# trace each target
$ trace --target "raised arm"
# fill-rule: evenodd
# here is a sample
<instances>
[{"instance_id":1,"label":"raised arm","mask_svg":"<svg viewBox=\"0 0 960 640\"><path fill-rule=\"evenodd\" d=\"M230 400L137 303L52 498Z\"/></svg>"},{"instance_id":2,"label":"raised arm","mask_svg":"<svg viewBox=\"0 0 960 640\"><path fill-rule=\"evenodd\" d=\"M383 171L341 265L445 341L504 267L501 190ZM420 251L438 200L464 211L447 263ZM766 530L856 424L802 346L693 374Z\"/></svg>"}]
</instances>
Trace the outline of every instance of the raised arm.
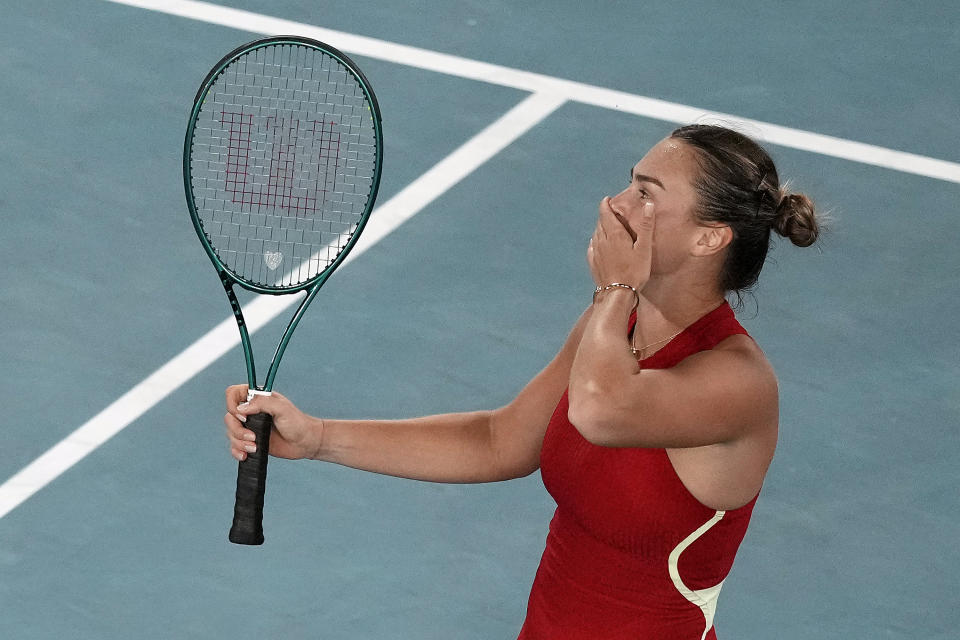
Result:
<instances>
[{"instance_id":1,"label":"raised arm","mask_svg":"<svg viewBox=\"0 0 960 640\"><path fill-rule=\"evenodd\" d=\"M600 202L598 223L588 251L588 262L597 285L615 282L630 285L611 288L598 297L581 340L569 378L569 420L593 444L616 447L688 448L739 442L754 436L765 440L777 427L777 383L772 369L757 345L746 336L731 336L712 349L688 357L675 367L657 370L640 370L625 331L632 309L641 315L654 304L637 305L642 301L637 293L651 280L655 223L655 205L645 197L634 196L632 187L617 196L617 203L607 197ZM694 261L721 246L730 230L694 224L686 251ZM677 210L667 212L665 225L677 225ZM652 290L670 290L662 273ZM710 284L701 293L702 299L709 301ZM673 299L674 304L680 295L674 292L660 298ZM614 203L628 212L624 215L614 209ZM696 301L698 296L687 293L689 299Z\"/></svg>"},{"instance_id":2,"label":"raised arm","mask_svg":"<svg viewBox=\"0 0 960 640\"><path fill-rule=\"evenodd\" d=\"M577 346L589 316L589 310L580 318L556 357L530 381L511 403L497 410L437 415L403 420L339 420L315 418L304 414L278 392L269 397L258 396L248 404L243 404L247 390L245 384L227 388L227 413L224 419L232 451L236 458L243 459L251 446L252 432L243 428L242 418L262 410L274 416L275 429L271 437L270 454L287 458L312 458L383 474L429 481L454 483L499 481L528 475L538 468L540 450L549 419L566 387Z\"/></svg>"},{"instance_id":3,"label":"raised arm","mask_svg":"<svg viewBox=\"0 0 960 640\"><path fill-rule=\"evenodd\" d=\"M730 336L713 349L690 356L672 369L641 370L632 356L623 330L632 308L630 296L617 293L600 301L586 330L571 373L569 419L587 440L601 446L683 448L730 443L775 429L778 415L777 382L772 369L757 345L748 336Z\"/></svg>"}]
</instances>

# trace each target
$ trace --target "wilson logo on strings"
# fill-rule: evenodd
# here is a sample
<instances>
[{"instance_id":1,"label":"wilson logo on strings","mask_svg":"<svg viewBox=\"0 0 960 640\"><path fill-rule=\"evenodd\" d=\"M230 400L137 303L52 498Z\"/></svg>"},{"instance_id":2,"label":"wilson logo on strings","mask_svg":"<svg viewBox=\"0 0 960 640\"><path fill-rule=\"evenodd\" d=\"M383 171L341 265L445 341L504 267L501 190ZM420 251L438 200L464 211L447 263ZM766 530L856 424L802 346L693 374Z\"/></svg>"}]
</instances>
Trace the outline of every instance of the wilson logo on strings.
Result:
<instances>
[{"instance_id":1,"label":"wilson logo on strings","mask_svg":"<svg viewBox=\"0 0 960 640\"><path fill-rule=\"evenodd\" d=\"M263 254L265 263L268 268L272 271L277 269L280 265L282 261L283 257L282 252L276 252L268 251Z\"/></svg>"}]
</instances>

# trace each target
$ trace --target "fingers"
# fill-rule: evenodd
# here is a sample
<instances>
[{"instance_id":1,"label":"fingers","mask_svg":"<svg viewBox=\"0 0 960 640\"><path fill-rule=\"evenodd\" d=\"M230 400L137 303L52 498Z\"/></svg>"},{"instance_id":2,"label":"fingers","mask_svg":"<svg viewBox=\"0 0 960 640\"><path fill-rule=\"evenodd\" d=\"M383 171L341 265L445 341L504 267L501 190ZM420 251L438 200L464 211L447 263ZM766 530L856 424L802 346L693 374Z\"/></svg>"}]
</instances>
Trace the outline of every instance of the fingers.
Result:
<instances>
[{"instance_id":1,"label":"fingers","mask_svg":"<svg viewBox=\"0 0 960 640\"><path fill-rule=\"evenodd\" d=\"M239 385L236 388L238 393L243 390L243 396L238 395L233 398L238 402L233 407L232 413L242 422L246 422L247 416L253 415L259 413L269 413L273 416L277 410L278 402L285 402L287 399L278 392L272 392L268 395L258 393L254 395L248 401L247 398L251 395L246 392L247 385ZM228 389L228 410L230 410L231 404L229 398L230 389Z\"/></svg>"},{"instance_id":2,"label":"fingers","mask_svg":"<svg viewBox=\"0 0 960 640\"><path fill-rule=\"evenodd\" d=\"M281 399L278 394L276 396L256 395L248 401L246 400L236 405L235 413L239 420L245 422L247 416L253 415L259 413L269 413L273 414L276 406L276 402Z\"/></svg>"},{"instance_id":3,"label":"fingers","mask_svg":"<svg viewBox=\"0 0 960 640\"><path fill-rule=\"evenodd\" d=\"M252 453L256 451L255 434L251 431L245 428L241 422L231 413L224 414L224 422L226 426L227 438L230 446L231 454L239 461L246 459L248 453Z\"/></svg>"},{"instance_id":4,"label":"fingers","mask_svg":"<svg viewBox=\"0 0 960 640\"><path fill-rule=\"evenodd\" d=\"M598 270L596 262L595 252L592 239L587 250L587 259L588 267L595 284L599 286L602 277Z\"/></svg>"},{"instance_id":5,"label":"fingers","mask_svg":"<svg viewBox=\"0 0 960 640\"><path fill-rule=\"evenodd\" d=\"M253 399L248 402L249 388L247 384L233 385L226 389L226 402L227 410L232 413L239 416L244 414L248 415L262 411L270 411L261 407L257 399L266 399L265 402L269 404L273 399L286 400L285 396L276 391L272 391L270 395L255 395ZM257 410L250 410L252 404Z\"/></svg>"},{"instance_id":6,"label":"fingers","mask_svg":"<svg viewBox=\"0 0 960 640\"><path fill-rule=\"evenodd\" d=\"M235 414L238 404L246 402L248 391L248 385L244 384L239 385L233 385L227 388L225 393L227 410Z\"/></svg>"},{"instance_id":7,"label":"fingers","mask_svg":"<svg viewBox=\"0 0 960 640\"><path fill-rule=\"evenodd\" d=\"M589 248L595 256L598 252L601 256L612 247L620 245L624 248L635 241L636 236L623 216L613 208L609 196L602 199L598 208L599 212L597 224ZM588 249L588 260L590 254Z\"/></svg>"},{"instance_id":8,"label":"fingers","mask_svg":"<svg viewBox=\"0 0 960 640\"><path fill-rule=\"evenodd\" d=\"M612 282L627 283L639 290L649 279L652 262L653 234L655 222L654 205L649 201L618 201L614 203L608 196L600 201L598 221L586 255L594 281L599 285Z\"/></svg>"},{"instance_id":9,"label":"fingers","mask_svg":"<svg viewBox=\"0 0 960 640\"><path fill-rule=\"evenodd\" d=\"M633 226L637 233L634 239L635 245L645 250L652 246L655 223L655 211L653 202L646 202L642 208L640 215L634 223Z\"/></svg>"},{"instance_id":10,"label":"fingers","mask_svg":"<svg viewBox=\"0 0 960 640\"><path fill-rule=\"evenodd\" d=\"M244 461L248 454L256 452L256 437L253 431L245 428L246 416L260 412L258 400L264 396L256 396L253 401L247 403L248 389L247 384L229 386L225 391L227 412L224 416L224 423L226 427L226 433L232 456L239 461Z\"/></svg>"},{"instance_id":11,"label":"fingers","mask_svg":"<svg viewBox=\"0 0 960 640\"><path fill-rule=\"evenodd\" d=\"M629 220L619 211L614 206L611 199L608 195L600 201L597 232L601 234L599 237L615 239L625 231L630 237L635 244L642 233L651 234L654 226L654 204L649 201L643 204L638 216L635 212Z\"/></svg>"},{"instance_id":12,"label":"fingers","mask_svg":"<svg viewBox=\"0 0 960 640\"><path fill-rule=\"evenodd\" d=\"M256 451L254 443L252 450L248 447L256 440L253 432L243 427L246 417L240 410L240 406L246 402L248 384L230 386L226 390L226 400L227 412L224 416L224 422L226 426L227 436L230 446L232 456L240 462L245 461L247 454Z\"/></svg>"},{"instance_id":13,"label":"fingers","mask_svg":"<svg viewBox=\"0 0 960 640\"><path fill-rule=\"evenodd\" d=\"M623 231L628 230L628 226L625 220L620 213L614 210L610 197L608 196L602 199L599 211L598 227L604 236L616 236L622 234ZM634 234L630 233L631 237Z\"/></svg>"},{"instance_id":14,"label":"fingers","mask_svg":"<svg viewBox=\"0 0 960 640\"><path fill-rule=\"evenodd\" d=\"M652 231L655 224L655 210L653 202L646 202L642 209L641 215L638 221L638 226Z\"/></svg>"},{"instance_id":15,"label":"fingers","mask_svg":"<svg viewBox=\"0 0 960 640\"><path fill-rule=\"evenodd\" d=\"M622 215L614 211L616 218L627 232L630 236L632 242L635 242L637 239L637 234Z\"/></svg>"},{"instance_id":16,"label":"fingers","mask_svg":"<svg viewBox=\"0 0 960 640\"><path fill-rule=\"evenodd\" d=\"M237 385L227 389L227 412L223 418L231 454L239 461L245 460L249 454L257 451L258 435L246 425L248 417L260 413L267 413L274 417L272 431L259 437L268 437L273 445L280 444L281 448L272 445L271 454L283 457L304 457L299 449L290 449L283 432L291 433L297 443L303 439L305 428L302 414L282 394L274 392L270 395L256 394L247 402L247 385Z\"/></svg>"}]
</instances>

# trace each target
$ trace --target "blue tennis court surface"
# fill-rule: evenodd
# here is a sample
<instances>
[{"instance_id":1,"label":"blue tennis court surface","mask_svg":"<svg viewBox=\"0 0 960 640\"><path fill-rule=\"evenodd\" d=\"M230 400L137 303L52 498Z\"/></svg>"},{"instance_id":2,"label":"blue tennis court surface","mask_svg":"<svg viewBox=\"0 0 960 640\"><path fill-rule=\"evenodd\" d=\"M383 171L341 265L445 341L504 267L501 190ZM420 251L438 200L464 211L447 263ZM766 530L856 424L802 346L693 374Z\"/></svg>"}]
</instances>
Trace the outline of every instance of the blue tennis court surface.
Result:
<instances>
[{"instance_id":1,"label":"blue tennis court surface","mask_svg":"<svg viewBox=\"0 0 960 640\"><path fill-rule=\"evenodd\" d=\"M781 384L781 441L749 530L720 600L716 623L720 638L955 638L959 627L960 343L956 337L960 182L959 8L953 3L762 3L505 2L470 3L152 2L161 11L106 1L4 3L0 32L0 246L6 270L0 289L0 358L8 375L0 455L0 638L232 638L482 639L516 637L554 506L537 476L493 485L451 486L394 479L318 463L276 461L271 465L262 548L228 544L236 468L222 435L222 388L245 378L240 346L204 361L174 389L157 372L228 317L229 306L188 221L181 176L183 134L196 87L219 57L275 24L336 30L375 88L384 115L385 163L379 203L384 206L466 143L496 139L486 128L533 95L552 98L550 78L582 82L477 165L335 274L303 320L280 369L276 387L311 413L335 417L401 417L505 404L556 352L593 290L583 256L600 196L619 190L630 165L675 126L628 101L600 106L604 88L749 120L837 138L813 149L772 134L767 143L783 175L832 213L832 227L817 251L779 244L739 317L774 362ZM271 320L253 339L258 354L272 350L290 312ZM63 468L24 494L23 469L54 469ZM70 436L88 422L117 427L113 437ZM857 159L839 152L849 140L880 148ZM475 78L470 60L499 65L496 77ZM383 42L416 47L393 55ZM435 64L429 51L457 56Z\"/></svg>"}]
</instances>

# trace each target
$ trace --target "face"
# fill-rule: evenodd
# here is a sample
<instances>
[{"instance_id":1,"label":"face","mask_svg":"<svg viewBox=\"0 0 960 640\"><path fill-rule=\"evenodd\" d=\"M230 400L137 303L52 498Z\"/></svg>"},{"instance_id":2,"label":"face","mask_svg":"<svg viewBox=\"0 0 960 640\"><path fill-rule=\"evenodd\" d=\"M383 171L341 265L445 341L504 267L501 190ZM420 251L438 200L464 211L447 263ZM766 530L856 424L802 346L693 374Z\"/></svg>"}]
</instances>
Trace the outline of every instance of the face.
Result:
<instances>
[{"instance_id":1,"label":"face","mask_svg":"<svg viewBox=\"0 0 960 640\"><path fill-rule=\"evenodd\" d=\"M710 228L702 226L695 218L694 214L697 198L694 183L698 170L694 151L682 141L667 138L655 145L630 171L630 181L626 188L611 199L611 206L629 222L639 218L644 204L651 200L655 205L655 223L652 273L665 273L674 269L696 251L704 233Z\"/></svg>"}]
</instances>

